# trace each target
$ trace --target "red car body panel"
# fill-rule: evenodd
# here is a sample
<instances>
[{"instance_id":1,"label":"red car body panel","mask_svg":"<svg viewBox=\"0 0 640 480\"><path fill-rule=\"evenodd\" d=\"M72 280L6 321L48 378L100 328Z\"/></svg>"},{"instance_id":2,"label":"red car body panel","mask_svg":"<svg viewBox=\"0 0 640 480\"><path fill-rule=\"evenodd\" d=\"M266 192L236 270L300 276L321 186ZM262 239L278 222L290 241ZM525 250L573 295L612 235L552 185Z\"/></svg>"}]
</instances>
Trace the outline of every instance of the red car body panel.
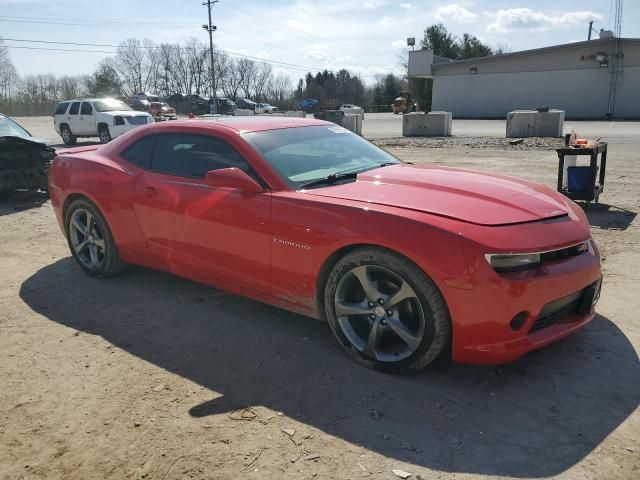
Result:
<instances>
[{"instance_id":1,"label":"red car body panel","mask_svg":"<svg viewBox=\"0 0 640 480\"><path fill-rule=\"evenodd\" d=\"M593 318L594 314L574 315L532 334L527 333L544 304L581 290L601 278L598 250L591 246L589 253L517 273L498 275L483 257L488 253L527 253L567 247L590 239L589 225L582 210L572 202L546 187L509 177L441 167L402 165L387 166L360 174L355 182L311 190L291 191L275 171L242 137L242 133L329 124L317 120L240 117L221 121L175 121L140 127L104 146L64 150L55 158L50 175L50 195L58 221L64 232L64 208L75 195L85 195L104 212L124 261L166 271L313 317L320 317L318 287L333 257L357 245L375 245L393 250L412 260L432 278L447 303L452 323L452 356L455 361L493 364L512 360L575 331ZM230 188L212 188L202 180L144 171L121 158L120 153L143 136L164 132L213 135L229 142L244 157L269 187L264 192L250 193ZM527 312L526 326L514 332L508 321L522 311Z\"/></svg>"}]
</instances>

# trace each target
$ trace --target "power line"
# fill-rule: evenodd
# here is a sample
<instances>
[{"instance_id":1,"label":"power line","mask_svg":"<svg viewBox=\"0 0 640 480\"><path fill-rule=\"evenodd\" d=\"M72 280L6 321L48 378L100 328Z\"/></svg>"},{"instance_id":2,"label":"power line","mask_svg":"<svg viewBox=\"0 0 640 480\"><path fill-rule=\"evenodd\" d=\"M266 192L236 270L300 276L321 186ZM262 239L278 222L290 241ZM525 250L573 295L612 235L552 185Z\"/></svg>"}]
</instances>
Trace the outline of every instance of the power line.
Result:
<instances>
[{"instance_id":1,"label":"power line","mask_svg":"<svg viewBox=\"0 0 640 480\"><path fill-rule=\"evenodd\" d=\"M89 20L75 21L72 19L64 19L40 17L29 17L0 15L0 22L7 22L28 23L85 27L89 24L93 26L126 27L155 24L156 25L164 25L164 23L148 22L108 21ZM266 45L280 50L306 57L310 57L307 53L270 42L267 42L259 38L236 32L230 29L222 28L218 28L228 34ZM196 24L172 24L172 26L182 26L186 28L196 28ZM367 66L360 63L350 62L352 65L367 68ZM162 47L153 47L157 49Z\"/></svg>"},{"instance_id":2,"label":"power line","mask_svg":"<svg viewBox=\"0 0 640 480\"><path fill-rule=\"evenodd\" d=\"M78 25L82 26L95 25L109 26L114 25L123 25L132 26L151 25L166 26L168 22L155 21L133 22L125 20L100 20L82 19L66 18L44 17L22 16L0 15L0 21L12 22L13 21L30 23L28 22L49 23L55 24L56 23ZM192 27L196 25L195 23L181 24L171 23L171 26L177 26Z\"/></svg>"},{"instance_id":3,"label":"power line","mask_svg":"<svg viewBox=\"0 0 640 480\"><path fill-rule=\"evenodd\" d=\"M99 53L114 54L118 52L110 51L94 50L78 49L69 49L53 48L39 47L19 46L5 45L4 48L17 49L38 50L51 51L72 52L95 53Z\"/></svg>"},{"instance_id":4,"label":"power line","mask_svg":"<svg viewBox=\"0 0 640 480\"><path fill-rule=\"evenodd\" d=\"M327 40L328 38L317 35L311 33L301 34L288 29L283 29L270 25L269 28L276 31L297 37L304 40L317 42L319 40L330 46L342 49L346 48L360 53L365 52L370 52L371 54L379 56L381 52L372 50L365 48L351 46L336 42ZM230 12L252 20L255 20L256 17L250 13L234 4L233 8L233 12L230 11L231 7L227 7L226 5L221 5L222 8Z\"/></svg>"},{"instance_id":5,"label":"power line","mask_svg":"<svg viewBox=\"0 0 640 480\"><path fill-rule=\"evenodd\" d=\"M335 71L324 68L320 68L267 59L255 56L243 54L226 50L218 49L218 51L230 56L238 57L266 63L306 72L310 71L319 72L326 70L330 72L336 73ZM67 42L44 40L21 39L11 38L4 38L5 41L17 42L38 43L61 45L99 47L109 47L119 49L120 45L97 43L75 42ZM34 50L79 52L97 53L118 54L117 50L113 51L97 50L67 49L56 48L36 47L6 45L7 48L12 48ZM152 45L139 45L139 48L148 49L154 49L163 48L162 46ZM195 50L191 47L171 47L181 50ZM362 77L377 77L379 74L361 74Z\"/></svg>"}]
</instances>

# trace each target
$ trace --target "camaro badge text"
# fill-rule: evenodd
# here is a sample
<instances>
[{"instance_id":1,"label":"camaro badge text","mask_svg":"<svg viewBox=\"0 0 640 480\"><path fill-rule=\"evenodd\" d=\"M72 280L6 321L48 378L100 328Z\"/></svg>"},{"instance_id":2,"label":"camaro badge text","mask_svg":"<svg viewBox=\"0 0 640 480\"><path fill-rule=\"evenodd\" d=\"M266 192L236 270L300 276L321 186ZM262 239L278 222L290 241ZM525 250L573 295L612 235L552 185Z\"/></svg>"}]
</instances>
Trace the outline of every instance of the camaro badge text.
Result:
<instances>
[{"instance_id":1,"label":"camaro badge text","mask_svg":"<svg viewBox=\"0 0 640 480\"><path fill-rule=\"evenodd\" d=\"M276 238L274 236L273 241L278 244L301 249L306 250L310 250L311 248L310 246L298 243L293 241Z\"/></svg>"}]
</instances>

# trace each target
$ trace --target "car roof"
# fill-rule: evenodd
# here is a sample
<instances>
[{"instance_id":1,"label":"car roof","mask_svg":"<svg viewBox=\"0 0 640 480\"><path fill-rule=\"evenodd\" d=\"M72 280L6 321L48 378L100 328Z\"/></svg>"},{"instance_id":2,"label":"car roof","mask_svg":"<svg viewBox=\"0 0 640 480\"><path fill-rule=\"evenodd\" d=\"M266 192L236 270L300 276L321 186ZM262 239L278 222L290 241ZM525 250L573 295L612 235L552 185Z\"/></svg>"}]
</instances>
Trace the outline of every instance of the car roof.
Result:
<instances>
[{"instance_id":1,"label":"car roof","mask_svg":"<svg viewBox=\"0 0 640 480\"><path fill-rule=\"evenodd\" d=\"M72 99L60 101L57 103L61 103L80 102L91 102L101 100L108 100L106 99L115 100L119 100L119 99L111 97L103 97L101 98L90 98Z\"/></svg>"},{"instance_id":2,"label":"car roof","mask_svg":"<svg viewBox=\"0 0 640 480\"><path fill-rule=\"evenodd\" d=\"M253 116L231 117L219 116L221 117L210 117L198 119L179 120L157 124L161 127L184 127L193 126L195 121L198 126L208 123L214 128L223 127L231 129L239 133L246 133L272 130L288 128L294 128L324 125L336 125L332 123L320 120L295 117L257 117Z\"/></svg>"}]
</instances>

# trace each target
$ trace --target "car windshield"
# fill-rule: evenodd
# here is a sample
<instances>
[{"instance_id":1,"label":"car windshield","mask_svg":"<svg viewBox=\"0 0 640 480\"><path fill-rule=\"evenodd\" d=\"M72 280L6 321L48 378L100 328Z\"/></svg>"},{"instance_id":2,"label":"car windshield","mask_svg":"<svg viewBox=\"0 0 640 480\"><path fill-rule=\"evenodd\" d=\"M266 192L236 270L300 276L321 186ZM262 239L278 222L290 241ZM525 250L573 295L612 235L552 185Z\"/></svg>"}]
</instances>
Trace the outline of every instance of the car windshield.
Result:
<instances>
[{"instance_id":1,"label":"car windshield","mask_svg":"<svg viewBox=\"0 0 640 480\"><path fill-rule=\"evenodd\" d=\"M0 136L16 136L29 139L32 137L29 132L7 117L0 115Z\"/></svg>"},{"instance_id":2,"label":"car windshield","mask_svg":"<svg viewBox=\"0 0 640 480\"><path fill-rule=\"evenodd\" d=\"M105 99L93 101L93 105L98 112L121 111L131 111L132 109L125 103L119 100L113 99Z\"/></svg>"},{"instance_id":3,"label":"car windshield","mask_svg":"<svg viewBox=\"0 0 640 480\"><path fill-rule=\"evenodd\" d=\"M270 163L292 189L297 189L304 185L330 176L369 170L385 164L401 162L393 156L359 136L337 125L316 126L282 129L248 133L244 134L244 138Z\"/></svg>"}]
</instances>

